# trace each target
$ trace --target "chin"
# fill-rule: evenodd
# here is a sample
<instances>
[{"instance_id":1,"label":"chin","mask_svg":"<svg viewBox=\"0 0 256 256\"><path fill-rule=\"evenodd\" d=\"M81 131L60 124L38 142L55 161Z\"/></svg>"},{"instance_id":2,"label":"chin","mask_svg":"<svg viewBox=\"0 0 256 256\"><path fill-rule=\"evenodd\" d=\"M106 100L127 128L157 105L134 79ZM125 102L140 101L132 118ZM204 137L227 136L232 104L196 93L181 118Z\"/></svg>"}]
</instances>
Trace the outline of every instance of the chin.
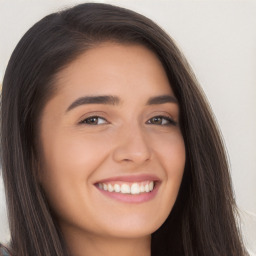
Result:
<instances>
[{"instance_id":1,"label":"chin","mask_svg":"<svg viewBox=\"0 0 256 256\"><path fill-rule=\"evenodd\" d=\"M127 221L126 223L119 224L117 223L106 231L110 236L122 238L136 238L148 236L155 232L162 224L163 223L156 223L154 226L152 222L149 222L146 226L143 222L143 224L140 224L134 221L134 222Z\"/></svg>"}]
</instances>

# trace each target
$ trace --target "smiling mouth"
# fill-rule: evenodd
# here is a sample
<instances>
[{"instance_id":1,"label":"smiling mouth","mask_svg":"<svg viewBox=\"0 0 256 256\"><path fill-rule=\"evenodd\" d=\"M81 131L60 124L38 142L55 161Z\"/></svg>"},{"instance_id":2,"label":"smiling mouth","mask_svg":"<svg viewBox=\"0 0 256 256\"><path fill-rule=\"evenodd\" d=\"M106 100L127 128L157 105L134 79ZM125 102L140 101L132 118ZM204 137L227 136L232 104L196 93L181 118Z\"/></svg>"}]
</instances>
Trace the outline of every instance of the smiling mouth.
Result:
<instances>
[{"instance_id":1,"label":"smiling mouth","mask_svg":"<svg viewBox=\"0 0 256 256\"><path fill-rule=\"evenodd\" d=\"M154 181L144 181L142 182L132 182L134 183L128 182L121 182L101 183L97 183L96 186L101 190L117 193L124 194L138 195L142 193L149 193L154 189L156 182Z\"/></svg>"}]
</instances>

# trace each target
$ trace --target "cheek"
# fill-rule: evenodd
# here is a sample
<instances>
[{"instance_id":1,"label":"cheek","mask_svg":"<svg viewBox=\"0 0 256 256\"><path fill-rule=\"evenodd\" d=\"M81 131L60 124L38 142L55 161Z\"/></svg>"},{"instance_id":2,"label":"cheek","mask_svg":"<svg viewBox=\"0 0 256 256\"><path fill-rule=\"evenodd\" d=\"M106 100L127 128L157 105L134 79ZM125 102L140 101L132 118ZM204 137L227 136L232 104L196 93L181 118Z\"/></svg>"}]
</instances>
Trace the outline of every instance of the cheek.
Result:
<instances>
[{"instance_id":1,"label":"cheek","mask_svg":"<svg viewBox=\"0 0 256 256\"><path fill-rule=\"evenodd\" d=\"M165 147L163 147L164 152L163 153L163 166L166 171L167 181L169 185L170 192L170 196L172 197L174 193L175 199L179 190L183 175L185 166L186 158L186 154L184 141L182 135L179 133L178 135L172 138L170 138L170 141L167 140L165 141L170 143L166 143Z\"/></svg>"},{"instance_id":2,"label":"cheek","mask_svg":"<svg viewBox=\"0 0 256 256\"><path fill-rule=\"evenodd\" d=\"M44 142L44 161L46 164L46 170L53 169L55 170L55 172L59 171L63 174L80 175L89 175L91 170L93 166L97 166L100 160L99 157L103 155L107 151L106 147L107 143L103 143L105 139L100 136L85 136L81 133L82 134L63 133L63 135L59 133L57 136L45 138Z\"/></svg>"},{"instance_id":3,"label":"cheek","mask_svg":"<svg viewBox=\"0 0 256 256\"><path fill-rule=\"evenodd\" d=\"M186 159L185 146L184 141L181 132L178 130L174 131L174 132L160 137L160 136L156 139L154 139L154 143L152 146L153 150L154 148L154 152L157 156L157 159L160 159L160 163L168 176L176 176L174 175L180 176L180 174L183 174Z\"/></svg>"},{"instance_id":4,"label":"cheek","mask_svg":"<svg viewBox=\"0 0 256 256\"><path fill-rule=\"evenodd\" d=\"M52 207L59 213L66 211L66 209L75 209L74 197L78 200L85 200L80 196L84 194L84 189L91 186L90 181L90 177L94 172L102 163L107 152L107 147L108 143L102 143L103 138L99 136L84 136L81 134L62 133L55 133L55 136L49 136L44 138L43 151L43 158L40 179L42 186Z\"/></svg>"},{"instance_id":5,"label":"cheek","mask_svg":"<svg viewBox=\"0 0 256 256\"><path fill-rule=\"evenodd\" d=\"M164 210L168 216L176 200L179 190L183 175L185 166L186 157L184 140L180 132L175 132L175 133L164 136L160 140L160 138L155 142L154 147L156 158L164 171L165 176L162 188L163 194L163 199L162 203Z\"/></svg>"}]
</instances>

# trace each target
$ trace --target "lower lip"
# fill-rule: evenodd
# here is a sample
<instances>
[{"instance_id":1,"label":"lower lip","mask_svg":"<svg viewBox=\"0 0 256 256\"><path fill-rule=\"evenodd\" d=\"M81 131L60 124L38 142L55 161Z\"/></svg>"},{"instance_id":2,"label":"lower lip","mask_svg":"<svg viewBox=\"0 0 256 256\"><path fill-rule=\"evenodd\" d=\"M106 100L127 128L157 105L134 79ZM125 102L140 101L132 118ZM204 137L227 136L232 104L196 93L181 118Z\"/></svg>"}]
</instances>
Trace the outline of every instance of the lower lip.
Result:
<instances>
[{"instance_id":1,"label":"lower lip","mask_svg":"<svg viewBox=\"0 0 256 256\"><path fill-rule=\"evenodd\" d=\"M115 199L122 202L129 203L141 203L149 201L153 199L156 195L158 191L160 184L158 181L155 185L154 189L150 192L143 193L139 194L124 194L115 192L111 192L107 191L101 189L96 186L99 191L104 195L111 198Z\"/></svg>"}]
</instances>

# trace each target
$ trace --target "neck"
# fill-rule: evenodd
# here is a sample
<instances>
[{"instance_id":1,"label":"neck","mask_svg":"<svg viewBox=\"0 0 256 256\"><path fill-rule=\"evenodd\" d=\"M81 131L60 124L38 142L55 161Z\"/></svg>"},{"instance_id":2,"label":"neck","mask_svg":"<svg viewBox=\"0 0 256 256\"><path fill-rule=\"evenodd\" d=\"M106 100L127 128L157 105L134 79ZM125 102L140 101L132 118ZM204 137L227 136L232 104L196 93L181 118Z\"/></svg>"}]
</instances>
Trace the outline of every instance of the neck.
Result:
<instances>
[{"instance_id":1,"label":"neck","mask_svg":"<svg viewBox=\"0 0 256 256\"><path fill-rule=\"evenodd\" d=\"M117 255L128 256L151 256L151 236L149 235L144 237L134 238L127 238L105 237L93 236L86 234L88 235L81 237L80 235L79 237L75 235L65 236L65 241L66 239L68 247L72 256L102 256L100 255L109 256Z\"/></svg>"}]
</instances>

